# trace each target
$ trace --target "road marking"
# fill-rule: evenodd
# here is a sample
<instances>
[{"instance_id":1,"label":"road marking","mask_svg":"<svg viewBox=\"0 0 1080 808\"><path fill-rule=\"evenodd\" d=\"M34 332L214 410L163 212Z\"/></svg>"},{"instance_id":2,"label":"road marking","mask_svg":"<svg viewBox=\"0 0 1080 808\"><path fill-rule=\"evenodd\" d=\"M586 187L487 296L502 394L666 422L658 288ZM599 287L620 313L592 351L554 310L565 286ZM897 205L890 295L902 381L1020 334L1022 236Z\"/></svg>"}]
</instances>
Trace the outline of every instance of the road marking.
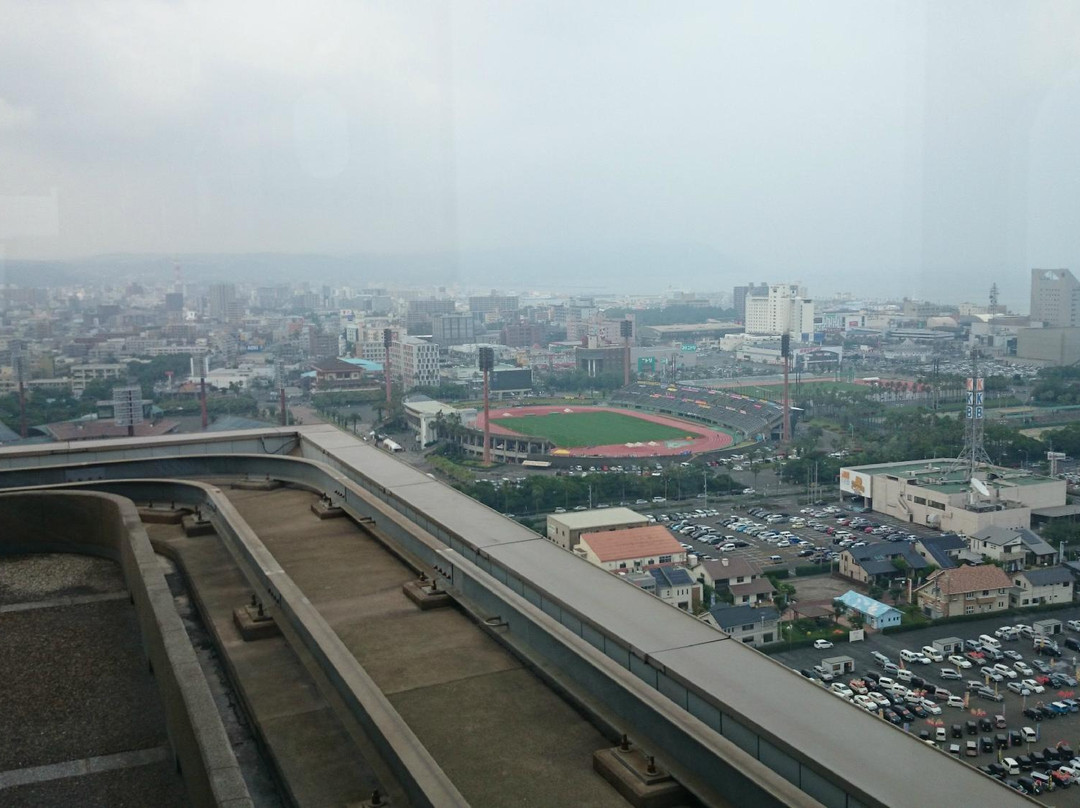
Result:
<instances>
[{"instance_id":1,"label":"road marking","mask_svg":"<svg viewBox=\"0 0 1080 808\"><path fill-rule=\"evenodd\" d=\"M114 770L144 766L167 760L170 754L168 746L162 746L76 760L0 772L0 789L9 788Z\"/></svg>"},{"instance_id":2,"label":"road marking","mask_svg":"<svg viewBox=\"0 0 1080 808\"><path fill-rule=\"evenodd\" d=\"M130 597L129 592L123 591L80 596L68 596L46 600L6 604L0 604L0 613L27 611L37 609L79 605L125 599Z\"/></svg>"}]
</instances>

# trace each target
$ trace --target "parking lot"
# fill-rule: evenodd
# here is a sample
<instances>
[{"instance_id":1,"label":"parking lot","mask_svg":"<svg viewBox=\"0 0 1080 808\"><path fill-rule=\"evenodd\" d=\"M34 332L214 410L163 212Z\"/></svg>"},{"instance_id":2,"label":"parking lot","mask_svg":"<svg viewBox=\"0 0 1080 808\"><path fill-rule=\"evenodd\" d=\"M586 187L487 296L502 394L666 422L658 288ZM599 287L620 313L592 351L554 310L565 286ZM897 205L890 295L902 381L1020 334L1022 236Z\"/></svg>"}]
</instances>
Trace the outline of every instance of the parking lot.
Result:
<instances>
[{"instance_id":1,"label":"parking lot","mask_svg":"<svg viewBox=\"0 0 1080 808\"><path fill-rule=\"evenodd\" d=\"M968 740L980 742L987 737L996 744L996 736L1029 727L1037 733L1037 741L1002 750L1002 756L1015 758L1055 746L1060 742L1067 743L1076 754L1080 754L1080 712L1070 712L1037 720L1022 713L1027 708L1046 707L1063 699L1080 698L1080 688L1065 684L1057 688L1045 681L1043 692L1022 696L1006 688L1009 681L1020 682L1024 675L1018 672L1017 678L989 684L1004 698L999 703L970 693L967 707L948 707L946 700L938 701L941 715L915 716L907 725L907 730L917 734L925 729L935 739L938 726L945 728L947 740L935 744L947 751L951 744L960 744L963 762L979 767L998 762L998 750L980 751L974 757L965 754ZM943 638L975 639L984 634L993 636L995 631L1005 625L1030 624L1036 619L1055 618L1063 621L1080 619L1080 609L1072 607L1053 612L1041 612L1030 617L1012 616L948 625L892 635L872 634L864 642L838 643L827 649L805 648L776 654L774 658L795 670L811 672L826 657L849 656L854 660L854 672L837 677L834 681L847 683L872 671L884 674L882 665L871 655L875 652L883 654L894 662L899 662L901 649L917 650ZM1065 633L1054 637L1065 654L1058 659L1036 654L1031 639L1001 640L1001 651L1018 653L1027 665L1034 667L1036 659L1045 662L1053 672L1075 677L1080 653L1065 647L1067 636L1080 640L1080 634L1066 629ZM926 684L944 688L954 695L964 697L967 680L980 679L978 661L969 668L960 670L961 680L946 680L939 674L942 667L958 667L947 661L940 663L920 664L914 662L906 665L913 674L925 679ZM1036 798L1052 806L1080 805L1080 783L1040 793ZM980 728L974 736L967 733L967 721L992 720L999 715L1005 716L1005 727ZM838 697L837 709L863 709ZM962 738L952 738L952 725L961 725L964 729ZM1001 663L1013 667L1017 661L1006 656ZM1046 676L1035 669L1033 679L1042 680ZM1020 777L1030 777L1031 771L1022 771ZM994 664L988 659L981 664Z\"/></svg>"},{"instance_id":2,"label":"parking lot","mask_svg":"<svg viewBox=\"0 0 1080 808\"><path fill-rule=\"evenodd\" d=\"M761 505L748 496L735 502L707 506L704 502L672 511L653 511L653 517L675 530L676 538L700 557L741 556L754 561L765 568L792 568L799 565L828 563L836 559L843 548L837 541L862 542L869 543L884 540L882 533L867 533L866 529L883 531L892 530L895 536L908 540L912 536L935 535L930 529L898 522L880 514L872 513L858 514L834 504L817 506L799 505L794 497L774 498ZM771 522L762 515L751 513L758 508L770 514L783 514L783 519ZM728 542L737 546L721 551L725 543L708 543L716 537L730 538ZM866 519L866 526L842 524L852 519ZM743 529L731 524L724 525L733 518L743 519ZM691 527L713 531L695 536Z\"/></svg>"}]
</instances>

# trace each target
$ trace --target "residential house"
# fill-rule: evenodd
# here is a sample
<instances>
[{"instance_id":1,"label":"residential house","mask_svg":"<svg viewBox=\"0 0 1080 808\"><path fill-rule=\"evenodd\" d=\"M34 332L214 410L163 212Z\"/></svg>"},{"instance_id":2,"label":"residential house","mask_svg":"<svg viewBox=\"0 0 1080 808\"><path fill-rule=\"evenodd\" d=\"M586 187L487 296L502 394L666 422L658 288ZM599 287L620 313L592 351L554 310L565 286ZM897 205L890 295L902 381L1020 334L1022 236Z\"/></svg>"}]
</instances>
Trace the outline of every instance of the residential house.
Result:
<instances>
[{"instance_id":1,"label":"residential house","mask_svg":"<svg viewBox=\"0 0 1080 808\"><path fill-rule=\"evenodd\" d=\"M642 570L658 565L685 564L686 552L663 525L647 526L581 534L579 543L573 552L591 563L612 572Z\"/></svg>"},{"instance_id":2,"label":"residential house","mask_svg":"<svg viewBox=\"0 0 1080 808\"><path fill-rule=\"evenodd\" d=\"M839 570L841 575L869 585L888 586L893 579L906 578L908 568L916 573L930 566L917 551L905 542L876 542L860 547L846 548L841 555Z\"/></svg>"},{"instance_id":3,"label":"residential house","mask_svg":"<svg viewBox=\"0 0 1080 808\"><path fill-rule=\"evenodd\" d=\"M969 546L972 551L979 554L987 560L1000 563L1007 572L1014 572L1027 567L1052 565L1056 559L1056 551L1040 537L1029 529L1023 528L1012 529L995 526L991 526L973 533L970 538Z\"/></svg>"},{"instance_id":4,"label":"residential house","mask_svg":"<svg viewBox=\"0 0 1080 808\"><path fill-rule=\"evenodd\" d=\"M340 390L352 390L359 389L365 385L363 368L349 363L337 358L332 358L320 359L313 363L313 369L315 373L315 390L320 392Z\"/></svg>"},{"instance_id":5,"label":"residential house","mask_svg":"<svg viewBox=\"0 0 1080 808\"><path fill-rule=\"evenodd\" d=\"M885 604L853 590L850 590L835 600L841 603L849 610L863 616L868 627L875 629L881 629L900 625L902 618L902 613L896 608Z\"/></svg>"},{"instance_id":6,"label":"residential house","mask_svg":"<svg viewBox=\"0 0 1080 808\"><path fill-rule=\"evenodd\" d=\"M1014 583L1003 570L993 565L977 565L937 571L931 574L925 583L915 590L916 601L924 614L933 619L963 615L999 612L1009 607L1009 595Z\"/></svg>"},{"instance_id":7,"label":"residential house","mask_svg":"<svg viewBox=\"0 0 1080 808\"><path fill-rule=\"evenodd\" d=\"M726 632L734 639L755 647L774 642L780 639L778 610L771 606L756 608L744 605L740 606L715 606L703 617L704 621Z\"/></svg>"},{"instance_id":8,"label":"residential house","mask_svg":"<svg viewBox=\"0 0 1080 808\"><path fill-rule=\"evenodd\" d=\"M917 553L929 564L935 565L941 569L948 569L958 566L963 552L968 549L968 545L964 538L956 534L943 534L921 537L912 545Z\"/></svg>"},{"instance_id":9,"label":"residential house","mask_svg":"<svg viewBox=\"0 0 1080 808\"><path fill-rule=\"evenodd\" d=\"M1061 566L1054 566L1023 571L1012 574L1015 587L1010 594L1010 606L1017 607L1060 603L1065 604L1073 602L1074 590L1074 579L1071 571Z\"/></svg>"},{"instance_id":10,"label":"residential house","mask_svg":"<svg viewBox=\"0 0 1080 808\"><path fill-rule=\"evenodd\" d=\"M648 570L655 583L655 595L665 602L692 613L701 607L702 585L694 579L684 567L663 565L652 567Z\"/></svg>"},{"instance_id":11,"label":"residential house","mask_svg":"<svg viewBox=\"0 0 1080 808\"><path fill-rule=\"evenodd\" d=\"M740 556L725 556L717 560L710 560L702 562L696 569L699 574L699 579L706 585L711 587L719 592L726 592L731 585L748 583L762 576L761 567L755 562Z\"/></svg>"},{"instance_id":12,"label":"residential house","mask_svg":"<svg viewBox=\"0 0 1080 808\"><path fill-rule=\"evenodd\" d=\"M706 585L712 587L719 597L730 594L735 605L769 603L773 598L775 591L771 581L762 575L761 567L754 562L739 556L725 556L717 560L706 561L697 567L700 581Z\"/></svg>"}]
</instances>

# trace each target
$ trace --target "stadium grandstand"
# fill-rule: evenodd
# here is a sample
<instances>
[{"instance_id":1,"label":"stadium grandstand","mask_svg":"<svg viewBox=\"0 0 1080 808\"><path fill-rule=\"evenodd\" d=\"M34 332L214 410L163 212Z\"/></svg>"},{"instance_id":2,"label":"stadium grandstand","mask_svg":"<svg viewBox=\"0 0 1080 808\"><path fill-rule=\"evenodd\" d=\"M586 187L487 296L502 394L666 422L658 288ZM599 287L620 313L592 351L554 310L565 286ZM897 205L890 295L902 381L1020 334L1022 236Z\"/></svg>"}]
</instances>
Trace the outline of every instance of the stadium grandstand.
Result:
<instances>
[{"instance_id":1,"label":"stadium grandstand","mask_svg":"<svg viewBox=\"0 0 1080 808\"><path fill-rule=\"evenodd\" d=\"M729 430L740 440L766 440L782 421L782 406L774 402L750 397L729 391L645 381L632 384L615 392L611 397L611 403L637 410L667 414Z\"/></svg>"}]
</instances>

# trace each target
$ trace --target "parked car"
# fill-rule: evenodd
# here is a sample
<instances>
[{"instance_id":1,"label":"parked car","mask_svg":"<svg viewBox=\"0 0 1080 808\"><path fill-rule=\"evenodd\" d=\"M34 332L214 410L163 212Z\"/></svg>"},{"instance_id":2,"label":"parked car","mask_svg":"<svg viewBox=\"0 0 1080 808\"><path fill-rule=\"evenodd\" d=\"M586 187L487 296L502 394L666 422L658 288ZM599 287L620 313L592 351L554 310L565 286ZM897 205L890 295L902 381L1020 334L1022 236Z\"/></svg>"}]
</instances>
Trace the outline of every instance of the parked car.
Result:
<instances>
[{"instance_id":1,"label":"parked car","mask_svg":"<svg viewBox=\"0 0 1080 808\"><path fill-rule=\"evenodd\" d=\"M948 656L947 660L960 669L967 669L972 667L972 662L963 656L958 654L953 654Z\"/></svg>"},{"instance_id":2,"label":"parked car","mask_svg":"<svg viewBox=\"0 0 1080 808\"><path fill-rule=\"evenodd\" d=\"M940 671L941 678L948 680L960 680L962 676L959 671L953 668L942 668Z\"/></svg>"},{"instance_id":3,"label":"parked car","mask_svg":"<svg viewBox=\"0 0 1080 808\"><path fill-rule=\"evenodd\" d=\"M814 641L814 648L819 650L832 648L834 643L824 639L819 639Z\"/></svg>"}]
</instances>

